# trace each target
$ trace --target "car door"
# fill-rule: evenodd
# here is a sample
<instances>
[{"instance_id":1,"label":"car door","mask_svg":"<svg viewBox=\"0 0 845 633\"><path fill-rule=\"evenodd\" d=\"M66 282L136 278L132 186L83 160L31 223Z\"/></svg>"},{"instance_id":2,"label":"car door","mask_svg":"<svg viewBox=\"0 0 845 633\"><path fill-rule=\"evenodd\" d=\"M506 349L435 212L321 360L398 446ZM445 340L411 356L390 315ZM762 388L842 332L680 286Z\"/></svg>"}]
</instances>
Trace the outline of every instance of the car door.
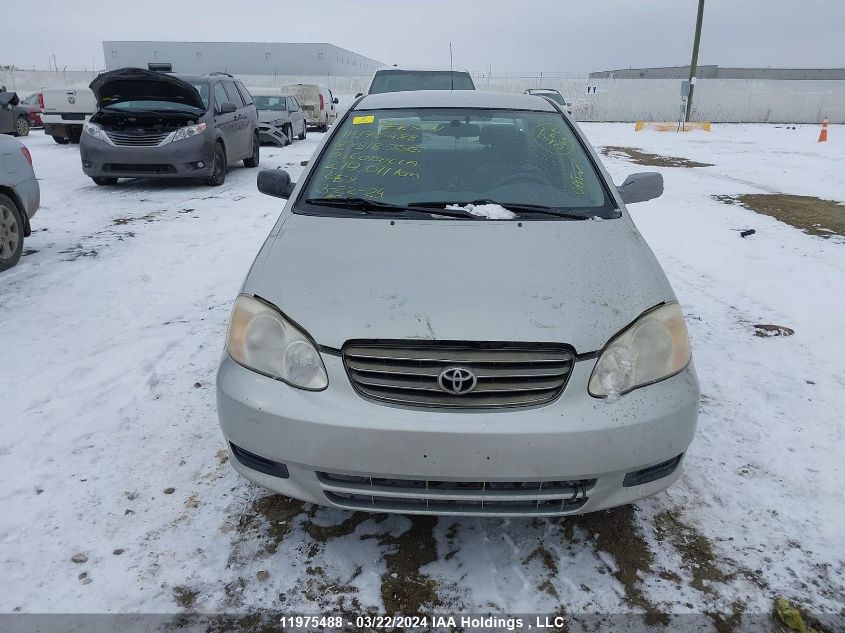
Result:
<instances>
[{"instance_id":1,"label":"car door","mask_svg":"<svg viewBox=\"0 0 845 633\"><path fill-rule=\"evenodd\" d=\"M248 130L252 133L258 130L259 124L257 108L251 95L242 82L236 80L235 85L242 98L244 105L244 115L246 118ZM248 145L250 152L252 148L250 135L250 141Z\"/></svg>"},{"instance_id":2,"label":"car door","mask_svg":"<svg viewBox=\"0 0 845 633\"><path fill-rule=\"evenodd\" d=\"M303 134L304 131L305 121L303 112L296 98L292 96L286 98L287 99L291 122L293 135L296 136Z\"/></svg>"},{"instance_id":3,"label":"car door","mask_svg":"<svg viewBox=\"0 0 845 633\"><path fill-rule=\"evenodd\" d=\"M248 111L242 98L233 81L223 81L224 89L229 98L230 102L234 103L237 108L234 121L235 135L234 133L237 150L237 154L236 158L239 159L252 155L252 144L254 127L251 123Z\"/></svg>"},{"instance_id":4,"label":"car door","mask_svg":"<svg viewBox=\"0 0 845 633\"><path fill-rule=\"evenodd\" d=\"M223 86L222 82L215 82L213 92L215 106L215 125L220 132L226 147L227 153L227 161L231 163L239 159L238 152L240 151L237 147L237 136L235 128L235 120L237 112L222 113L221 109L223 104L229 102L229 98Z\"/></svg>"}]
</instances>

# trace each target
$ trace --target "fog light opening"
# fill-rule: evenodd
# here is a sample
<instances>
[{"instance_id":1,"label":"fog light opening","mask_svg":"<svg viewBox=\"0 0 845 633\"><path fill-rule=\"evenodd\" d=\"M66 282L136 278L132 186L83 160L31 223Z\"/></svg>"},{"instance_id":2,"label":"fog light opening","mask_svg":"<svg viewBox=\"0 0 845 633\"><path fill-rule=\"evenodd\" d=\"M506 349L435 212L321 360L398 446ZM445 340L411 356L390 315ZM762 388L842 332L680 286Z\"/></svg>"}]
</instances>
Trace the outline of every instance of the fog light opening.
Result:
<instances>
[{"instance_id":1,"label":"fog light opening","mask_svg":"<svg viewBox=\"0 0 845 633\"><path fill-rule=\"evenodd\" d=\"M665 462L626 474L623 483L623 487L630 487L649 483L668 476L674 472L680 463L683 457L683 453L676 457Z\"/></svg>"},{"instance_id":2,"label":"fog light opening","mask_svg":"<svg viewBox=\"0 0 845 633\"><path fill-rule=\"evenodd\" d=\"M230 443L231 451L234 457L243 465L251 469L274 477L285 478L289 477L288 467L285 464L273 461L250 452Z\"/></svg>"}]
</instances>

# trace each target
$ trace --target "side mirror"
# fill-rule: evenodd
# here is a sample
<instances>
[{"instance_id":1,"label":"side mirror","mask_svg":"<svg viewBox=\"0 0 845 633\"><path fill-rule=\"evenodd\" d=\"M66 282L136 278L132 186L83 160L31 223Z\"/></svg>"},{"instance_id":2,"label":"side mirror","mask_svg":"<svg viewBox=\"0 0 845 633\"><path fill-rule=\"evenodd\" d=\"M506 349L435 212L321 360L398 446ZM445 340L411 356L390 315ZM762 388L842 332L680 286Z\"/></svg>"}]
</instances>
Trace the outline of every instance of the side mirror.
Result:
<instances>
[{"instance_id":1,"label":"side mirror","mask_svg":"<svg viewBox=\"0 0 845 633\"><path fill-rule=\"evenodd\" d=\"M355 95L355 97L356 99L362 97L363 95L364 94L360 92Z\"/></svg>"},{"instance_id":2,"label":"side mirror","mask_svg":"<svg viewBox=\"0 0 845 633\"><path fill-rule=\"evenodd\" d=\"M625 204L631 204L650 200L658 197L662 195L664 189L662 173L654 172L639 172L628 176L618 190Z\"/></svg>"},{"instance_id":3,"label":"side mirror","mask_svg":"<svg viewBox=\"0 0 845 633\"><path fill-rule=\"evenodd\" d=\"M226 114L236 112L237 108L234 103L229 102L225 102L220 105L219 112L221 114Z\"/></svg>"},{"instance_id":4,"label":"side mirror","mask_svg":"<svg viewBox=\"0 0 845 633\"><path fill-rule=\"evenodd\" d=\"M291 196L297 183L292 182L287 171L279 169L265 169L258 172L257 183L257 188L261 193L278 198L287 199Z\"/></svg>"},{"instance_id":5,"label":"side mirror","mask_svg":"<svg viewBox=\"0 0 845 633\"><path fill-rule=\"evenodd\" d=\"M332 101L333 104L339 104L339 98L334 98Z\"/></svg>"}]
</instances>

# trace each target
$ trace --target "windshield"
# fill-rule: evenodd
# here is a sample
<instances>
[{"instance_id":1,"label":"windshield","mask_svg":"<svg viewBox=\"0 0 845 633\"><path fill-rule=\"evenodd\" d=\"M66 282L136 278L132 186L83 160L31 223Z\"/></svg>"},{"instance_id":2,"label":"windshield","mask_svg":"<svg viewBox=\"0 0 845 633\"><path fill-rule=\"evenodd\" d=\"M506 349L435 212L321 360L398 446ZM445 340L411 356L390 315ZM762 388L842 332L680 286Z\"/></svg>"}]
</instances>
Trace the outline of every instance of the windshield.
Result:
<instances>
[{"instance_id":1,"label":"windshield","mask_svg":"<svg viewBox=\"0 0 845 633\"><path fill-rule=\"evenodd\" d=\"M569 126L559 114L548 112L472 109L400 109L389 110L355 111L348 116L331 139L311 173L302 199L335 198L360 198L398 205L443 204L470 204L482 200L504 206L529 205L607 218L619 217L593 166ZM307 212L334 214L338 209L309 207Z\"/></svg>"},{"instance_id":2,"label":"windshield","mask_svg":"<svg viewBox=\"0 0 845 633\"><path fill-rule=\"evenodd\" d=\"M455 71L409 71L388 70L376 72L368 94L376 94L392 92L427 90L475 90L472 79L468 73Z\"/></svg>"},{"instance_id":3,"label":"windshield","mask_svg":"<svg viewBox=\"0 0 845 633\"><path fill-rule=\"evenodd\" d=\"M257 110L286 111L286 97L282 96L261 96L255 95L253 96Z\"/></svg>"},{"instance_id":4,"label":"windshield","mask_svg":"<svg viewBox=\"0 0 845 633\"><path fill-rule=\"evenodd\" d=\"M136 100L134 101L123 101L105 106L104 110L112 111L116 110L123 111L167 111L197 113L202 113L202 110L193 106L182 103L169 101L147 100Z\"/></svg>"}]
</instances>

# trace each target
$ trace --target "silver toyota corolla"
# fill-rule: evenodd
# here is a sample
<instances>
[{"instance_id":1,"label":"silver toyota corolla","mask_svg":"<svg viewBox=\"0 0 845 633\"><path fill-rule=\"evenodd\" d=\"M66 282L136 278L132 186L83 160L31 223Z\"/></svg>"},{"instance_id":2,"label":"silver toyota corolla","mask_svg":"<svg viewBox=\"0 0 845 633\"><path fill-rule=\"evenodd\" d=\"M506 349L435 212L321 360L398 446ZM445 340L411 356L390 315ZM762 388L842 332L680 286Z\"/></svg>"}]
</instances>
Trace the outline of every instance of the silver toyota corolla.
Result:
<instances>
[{"instance_id":1,"label":"silver toyota corolla","mask_svg":"<svg viewBox=\"0 0 845 633\"><path fill-rule=\"evenodd\" d=\"M297 184L281 169L259 173L259 190L289 200L254 263L235 302L217 382L218 414L235 470L264 487L306 501L354 510L457 515L559 515L584 513L628 503L664 490L681 475L684 454L695 434L699 394L683 313L661 268L624 206L661 195L662 177L654 173L632 175L617 189L581 132L552 100L464 90L376 94L359 99L325 138Z\"/></svg>"}]
</instances>

